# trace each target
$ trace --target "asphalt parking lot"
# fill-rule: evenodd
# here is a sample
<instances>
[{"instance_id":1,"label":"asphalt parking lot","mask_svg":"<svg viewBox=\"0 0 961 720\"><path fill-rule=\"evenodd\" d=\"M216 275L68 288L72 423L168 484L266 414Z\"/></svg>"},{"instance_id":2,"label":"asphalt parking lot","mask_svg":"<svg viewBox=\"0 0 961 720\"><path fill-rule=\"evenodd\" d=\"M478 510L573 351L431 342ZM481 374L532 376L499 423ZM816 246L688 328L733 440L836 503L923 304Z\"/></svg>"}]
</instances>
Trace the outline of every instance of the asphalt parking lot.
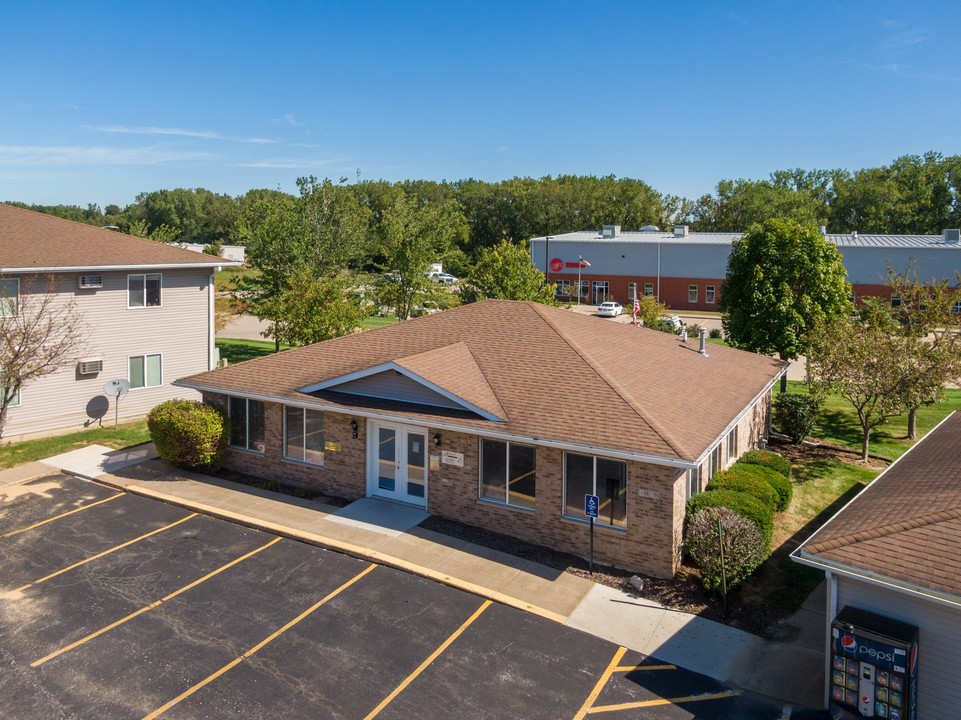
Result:
<instances>
[{"instance_id":1,"label":"asphalt parking lot","mask_svg":"<svg viewBox=\"0 0 961 720\"><path fill-rule=\"evenodd\" d=\"M822 716L789 711L774 701L742 695L707 678L647 658L571 628L412 575L67 476L57 475L0 490L0 689L4 717L23 719L76 718L580 718L584 717L771 720Z\"/></svg>"}]
</instances>

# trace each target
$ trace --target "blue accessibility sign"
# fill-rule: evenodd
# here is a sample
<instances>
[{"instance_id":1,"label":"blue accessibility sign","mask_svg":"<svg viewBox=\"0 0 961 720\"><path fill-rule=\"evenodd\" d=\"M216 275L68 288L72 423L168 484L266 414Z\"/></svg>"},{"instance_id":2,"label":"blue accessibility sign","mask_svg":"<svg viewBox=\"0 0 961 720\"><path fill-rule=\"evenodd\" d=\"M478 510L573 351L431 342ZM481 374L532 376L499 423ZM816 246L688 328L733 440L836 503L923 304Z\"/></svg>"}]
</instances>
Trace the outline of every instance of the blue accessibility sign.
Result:
<instances>
[{"instance_id":1,"label":"blue accessibility sign","mask_svg":"<svg viewBox=\"0 0 961 720\"><path fill-rule=\"evenodd\" d=\"M585 494L585 515L589 517L597 518L599 509L599 497L591 494Z\"/></svg>"}]
</instances>

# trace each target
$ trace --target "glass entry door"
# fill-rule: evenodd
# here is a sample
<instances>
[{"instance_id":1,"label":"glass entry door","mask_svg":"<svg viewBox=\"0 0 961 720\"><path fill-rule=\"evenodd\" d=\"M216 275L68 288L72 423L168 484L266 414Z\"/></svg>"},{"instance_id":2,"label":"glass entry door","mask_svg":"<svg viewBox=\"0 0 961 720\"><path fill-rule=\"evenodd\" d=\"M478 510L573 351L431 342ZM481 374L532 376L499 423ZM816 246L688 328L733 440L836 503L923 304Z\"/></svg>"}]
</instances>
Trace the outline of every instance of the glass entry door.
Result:
<instances>
[{"instance_id":1,"label":"glass entry door","mask_svg":"<svg viewBox=\"0 0 961 720\"><path fill-rule=\"evenodd\" d=\"M426 507L427 463L427 436L425 430L399 425L370 422L370 445L368 452L368 494L402 501Z\"/></svg>"}]
</instances>

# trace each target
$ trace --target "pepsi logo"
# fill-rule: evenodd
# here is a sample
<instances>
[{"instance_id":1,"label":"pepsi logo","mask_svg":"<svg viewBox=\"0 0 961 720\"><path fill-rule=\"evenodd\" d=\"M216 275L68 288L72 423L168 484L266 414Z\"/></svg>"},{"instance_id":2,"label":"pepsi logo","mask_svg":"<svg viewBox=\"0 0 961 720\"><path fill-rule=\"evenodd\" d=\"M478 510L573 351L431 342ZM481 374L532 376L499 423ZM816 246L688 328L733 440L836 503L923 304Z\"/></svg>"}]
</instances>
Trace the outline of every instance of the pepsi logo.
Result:
<instances>
[{"instance_id":1,"label":"pepsi logo","mask_svg":"<svg viewBox=\"0 0 961 720\"><path fill-rule=\"evenodd\" d=\"M853 650L856 646L857 643L855 638L850 635L844 635L841 639L841 645L843 649L848 650Z\"/></svg>"}]
</instances>

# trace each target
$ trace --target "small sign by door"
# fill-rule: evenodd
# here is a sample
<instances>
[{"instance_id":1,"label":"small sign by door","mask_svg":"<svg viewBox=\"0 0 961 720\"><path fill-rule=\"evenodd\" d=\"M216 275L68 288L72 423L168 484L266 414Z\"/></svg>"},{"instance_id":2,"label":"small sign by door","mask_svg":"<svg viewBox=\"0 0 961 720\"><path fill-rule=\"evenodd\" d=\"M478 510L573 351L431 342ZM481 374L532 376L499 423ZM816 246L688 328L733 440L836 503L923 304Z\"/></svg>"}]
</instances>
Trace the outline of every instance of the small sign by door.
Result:
<instances>
[{"instance_id":1,"label":"small sign by door","mask_svg":"<svg viewBox=\"0 0 961 720\"><path fill-rule=\"evenodd\" d=\"M464 467L464 456L462 453L458 453L444 450L442 453L441 460L443 464L456 466L457 467Z\"/></svg>"}]
</instances>

